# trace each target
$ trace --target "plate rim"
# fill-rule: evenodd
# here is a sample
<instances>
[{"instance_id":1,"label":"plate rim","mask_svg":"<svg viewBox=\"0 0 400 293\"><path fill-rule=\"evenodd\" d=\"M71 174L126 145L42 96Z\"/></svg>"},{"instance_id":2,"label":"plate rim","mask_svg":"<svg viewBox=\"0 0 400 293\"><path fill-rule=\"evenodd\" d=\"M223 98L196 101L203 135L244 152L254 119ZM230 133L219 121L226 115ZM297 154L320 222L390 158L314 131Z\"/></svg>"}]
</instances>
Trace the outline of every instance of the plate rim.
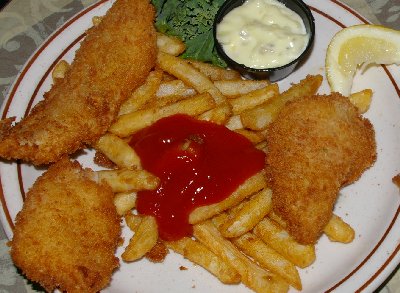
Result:
<instances>
[{"instance_id":1,"label":"plate rim","mask_svg":"<svg viewBox=\"0 0 400 293\"><path fill-rule=\"evenodd\" d=\"M101 0L79 12L51 34L34 52L23 66L21 71L17 75L8 92L1 108L1 119L6 118L10 106L21 82L35 61L46 48L58 36L77 20L84 16L89 12L105 3L115 1L113 0ZM375 270L373 275L367 280L363 279L363 284L357 291L361 291L375 285L375 289L392 273L392 269L388 271L389 268L396 267L400 262L399 256L400 244L399 242L396 247L385 260L380 267ZM382 237L365 258L348 274L329 288L326 292L331 292L339 288L356 274L359 269L365 265L371 257L379 248L391 231L396 222L399 218L400 208L400 204L396 212ZM7 202L4 195L2 177L0 172L0 221L9 239L12 239L12 231L14 228L14 224L7 206ZM58 61L75 45L83 39L86 33L85 32L79 36L63 50L45 72L36 87L34 92L29 100L29 104L25 110L25 116L30 110L34 101L35 94ZM337 0L329 0L357 18L363 23L367 24L371 23L363 17L357 12L345 4ZM342 28L347 27L342 22L317 8L309 5L311 9L314 13L318 13L327 18ZM400 98L400 91L399 86L386 66L382 66L385 71L396 91ZM21 163L17 161L18 174L20 186L22 181L21 174ZM21 194L24 198L25 193L22 187ZM378 284L374 284L379 281L380 277L384 278ZM10 229L6 229L4 225L8 225Z\"/></svg>"}]
</instances>

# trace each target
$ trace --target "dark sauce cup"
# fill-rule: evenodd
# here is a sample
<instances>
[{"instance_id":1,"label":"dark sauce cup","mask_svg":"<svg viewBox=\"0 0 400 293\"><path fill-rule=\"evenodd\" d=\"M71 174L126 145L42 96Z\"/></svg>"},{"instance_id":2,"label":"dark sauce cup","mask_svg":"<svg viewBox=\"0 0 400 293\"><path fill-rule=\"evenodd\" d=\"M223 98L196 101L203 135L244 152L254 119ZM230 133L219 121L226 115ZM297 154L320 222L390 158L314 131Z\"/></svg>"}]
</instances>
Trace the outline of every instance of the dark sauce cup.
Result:
<instances>
[{"instance_id":1,"label":"dark sauce cup","mask_svg":"<svg viewBox=\"0 0 400 293\"><path fill-rule=\"evenodd\" d=\"M230 11L237 7L241 6L247 0L227 0L220 8L216 15L213 26L213 32L216 48L218 53L227 64L231 68L241 73L242 76L252 79L268 79L272 82L278 81L286 77L293 72L299 62L307 58L309 54L313 44L315 32L315 24L313 15L307 5L302 0L277 0L294 12L298 14L304 23L306 31L309 37L307 45L304 51L295 59L289 63L279 67L258 69L249 67L243 64L237 62L228 56L223 49L217 38L217 26Z\"/></svg>"}]
</instances>

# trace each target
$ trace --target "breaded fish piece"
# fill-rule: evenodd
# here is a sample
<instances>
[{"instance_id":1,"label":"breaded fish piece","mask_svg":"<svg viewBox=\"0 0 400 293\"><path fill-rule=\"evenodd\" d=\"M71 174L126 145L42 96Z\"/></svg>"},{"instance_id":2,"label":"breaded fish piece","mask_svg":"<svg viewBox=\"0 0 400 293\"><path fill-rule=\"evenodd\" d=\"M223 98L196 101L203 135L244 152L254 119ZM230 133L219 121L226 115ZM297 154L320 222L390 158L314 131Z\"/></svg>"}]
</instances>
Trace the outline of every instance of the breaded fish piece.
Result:
<instances>
[{"instance_id":1,"label":"breaded fish piece","mask_svg":"<svg viewBox=\"0 0 400 293\"><path fill-rule=\"evenodd\" d=\"M18 213L13 238L11 242L11 256L16 266L31 280L39 283L49 292L56 288L69 292L96 292L105 287L110 282L111 274L119 265L118 259L114 254L120 239L121 228L120 220L113 202L113 194L109 186L96 184L92 179L94 172L88 169L83 170L77 161L71 162L68 158L64 158L50 167L34 184L28 193L22 210Z\"/></svg>"},{"instance_id":2,"label":"breaded fish piece","mask_svg":"<svg viewBox=\"0 0 400 293\"><path fill-rule=\"evenodd\" d=\"M350 103L348 99L335 93L330 95L319 95L301 98L287 104L278 115L277 119L270 125L267 137L268 152L267 159L267 168L273 192L273 210L287 222L289 231L299 243L311 244L316 242L332 215L333 208L340 188L357 180L366 169L371 166L376 159L376 147L374 131L370 122L359 115L357 108Z\"/></svg>"},{"instance_id":3,"label":"breaded fish piece","mask_svg":"<svg viewBox=\"0 0 400 293\"><path fill-rule=\"evenodd\" d=\"M20 159L39 165L57 161L63 154L71 154L87 145L93 145L101 135L105 133L118 113L121 104L131 92L143 83L156 61L156 32L153 24L154 18L154 7L146 0L117 0L98 25L88 30L86 36L77 52L74 60L63 79L58 80L45 95L45 99L35 106L27 117L10 129L4 125L0 128L8 130L0 133L0 157L8 159ZM12 122L8 119L6 123Z\"/></svg>"}]
</instances>

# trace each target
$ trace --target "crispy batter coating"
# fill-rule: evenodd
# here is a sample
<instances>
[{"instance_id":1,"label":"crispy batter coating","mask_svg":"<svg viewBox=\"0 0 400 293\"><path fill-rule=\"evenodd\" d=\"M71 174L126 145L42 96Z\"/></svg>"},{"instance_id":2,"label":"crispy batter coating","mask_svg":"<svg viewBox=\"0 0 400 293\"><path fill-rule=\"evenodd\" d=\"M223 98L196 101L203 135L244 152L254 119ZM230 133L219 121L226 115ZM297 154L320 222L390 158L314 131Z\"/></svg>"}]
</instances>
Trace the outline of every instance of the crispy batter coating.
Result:
<instances>
[{"instance_id":1,"label":"crispy batter coating","mask_svg":"<svg viewBox=\"0 0 400 293\"><path fill-rule=\"evenodd\" d=\"M99 151L96 150L95 155L93 159L93 162L99 166L109 169L116 169L117 167L117 165L113 162L105 155Z\"/></svg>"},{"instance_id":2,"label":"crispy batter coating","mask_svg":"<svg viewBox=\"0 0 400 293\"><path fill-rule=\"evenodd\" d=\"M8 159L21 159L39 165L57 161L64 154L70 154L82 148L86 145L91 145L107 130L117 114L121 104L133 90L143 83L156 61L156 32L153 24L154 18L154 9L148 0L117 0L98 25L88 30L87 35L76 54L75 59L67 71L64 78L57 81L45 95L45 99L32 109L30 114L10 130L4 131L0 134L0 157Z\"/></svg>"},{"instance_id":3,"label":"crispy batter coating","mask_svg":"<svg viewBox=\"0 0 400 293\"><path fill-rule=\"evenodd\" d=\"M395 185L396 183L396 186L400 188L400 174L395 175L392 179L392 181Z\"/></svg>"},{"instance_id":4,"label":"crispy batter coating","mask_svg":"<svg viewBox=\"0 0 400 293\"><path fill-rule=\"evenodd\" d=\"M167 248L163 242L159 241L158 241L154 247L145 255L148 260L154 263L160 263L164 261L166 257L169 252L168 248Z\"/></svg>"},{"instance_id":5,"label":"crispy batter coating","mask_svg":"<svg viewBox=\"0 0 400 293\"><path fill-rule=\"evenodd\" d=\"M115 250L119 241L121 229L120 220L113 203L113 194L109 186L96 184L91 178L94 174L90 169L83 170L77 162L72 162L65 158L50 167L35 183L28 193L23 208L17 216L14 234L11 244L11 255L14 262L30 280L40 283L48 292L56 288L69 292L96 292L105 287L110 282L111 274L119 264L118 258L114 256Z\"/></svg>"},{"instance_id":6,"label":"crispy batter coating","mask_svg":"<svg viewBox=\"0 0 400 293\"><path fill-rule=\"evenodd\" d=\"M360 116L356 108L344 97L335 93L331 95L319 95L301 98L287 104L279 114L277 118L270 126L267 139L268 147L267 168L273 191L273 210L287 222L289 231L298 242L305 244L311 244L316 242L332 215L332 211L340 188L357 180L366 169L371 166L376 159L376 147L374 131L370 122Z\"/></svg>"}]
</instances>

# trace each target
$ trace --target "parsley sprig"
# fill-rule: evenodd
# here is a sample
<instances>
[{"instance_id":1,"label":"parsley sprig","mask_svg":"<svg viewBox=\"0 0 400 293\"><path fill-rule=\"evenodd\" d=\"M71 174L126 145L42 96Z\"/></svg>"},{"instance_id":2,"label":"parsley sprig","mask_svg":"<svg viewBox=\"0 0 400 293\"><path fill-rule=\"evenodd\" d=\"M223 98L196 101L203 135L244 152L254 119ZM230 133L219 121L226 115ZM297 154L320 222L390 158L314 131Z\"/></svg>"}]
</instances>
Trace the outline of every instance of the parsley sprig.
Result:
<instances>
[{"instance_id":1,"label":"parsley sprig","mask_svg":"<svg viewBox=\"0 0 400 293\"><path fill-rule=\"evenodd\" d=\"M214 18L219 8L225 0L191 0L187 1L183 0L151 0L157 11L156 18L156 26L159 31L168 35L176 36L186 43L187 49L181 56L183 58L193 59L206 62L210 62L219 66L226 67L225 63L219 56L215 49L212 29Z\"/></svg>"}]
</instances>

